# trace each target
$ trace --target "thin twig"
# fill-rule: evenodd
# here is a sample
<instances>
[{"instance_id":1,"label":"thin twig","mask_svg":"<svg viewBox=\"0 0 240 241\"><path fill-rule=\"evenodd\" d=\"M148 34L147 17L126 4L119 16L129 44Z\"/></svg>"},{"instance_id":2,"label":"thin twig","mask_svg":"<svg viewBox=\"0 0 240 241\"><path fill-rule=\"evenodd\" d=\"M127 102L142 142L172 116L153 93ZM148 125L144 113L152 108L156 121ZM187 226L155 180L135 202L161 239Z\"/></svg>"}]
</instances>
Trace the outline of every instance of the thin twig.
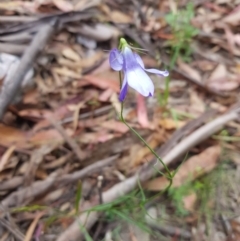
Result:
<instances>
[{"instance_id":1,"label":"thin twig","mask_svg":"<svg viewBox=\"0 0 240 241\"><path fill-rule=\"evenodd\" d=\"M7 208L25 204L28 203L36 197L44 193L50 189L50 188L57 187L61 187L70 183L72 183L91 174L112 163L117 159L119 155L115 155L102 160L101 160L91 165L90 165L83 169L70 174L66 174L60 177L56 176L58 175L48 177L43 181L37 181L30 186L19 190L12 193L2 201L2 206L7 209Z\"/></svg>"},{"instance_id":2,"label":"thin twig","mask_svg":"<svg viewBox=\"0 0 240 241\"><path fill-rule=\"evenodd\" d=\"M183 155L187 152L193 147L205 140L215 133L222 129L225 124L230 121L237 120L239 117L239 109L238 109L221 116L206 124L194 132L184 139L163 157L163 161L167 165ZM107 191L103 193L103 203L109 203L126 194L130 192L137 187L139 180L143 182L151 178L155 173L153 166L156 161L156 158L149 163L147 167L143 167L140 172L122 182L117 184L111 188ZM98 219L98 213L94 211L90 213L86 212L79 216L76 221L72 224L58 237L57 241L73 240L79 240L83 237L78 224L83 224L88 231L94 224ZM158 170L162 169L162 165L158 164L156 167Z\"/></svg>"},{"instance_id":3,"label":"thin twig","mask_svg":"<svg viewBox=\"0 0 240 241\"><path fill-rule=\"evenodd\" d=\"M63 138L68 144L76 155L80 161L84 159L86 156L86 155L80 148L74 140L68 135L64 129L61 124L59 124L56 120L55 122L51 116L48 116L47 118L49 121L56 129L62 136Z\"/></svg>"},{"instance_id":4,"label":"thin twig","mask_svg":"<svg viewBox=\"0 0 240 241\"><path fill-rule=\"evenodd\" d=\"M48 24L43 26L35 36L29 47L27 48L22 57L19 65L17 69L12 78L12 79L11 83L7 82L4 83L2 89L1 88L0 101L0 118L1 120L3 116L6 109L11 102L14 98L15 94L16 95L27 72L32 66L32 65L38 54L45 46L50 36L53 32L56 21L55 20L52 24Z\"/></svg>"},{"instance_id":5,"label":"thin twig","mask_svg":"<svg viewBox=\"0 0 240 241\"><path fill-rule=\"evenodd\" d=\"M24 234L23 234L17 229L15 228L17 227L13 227L10 222L4 219L0 219L0 225L2 225L3 226L13 234L17 240L23 241L24 239Z\"/></svg>"}]
</instances>

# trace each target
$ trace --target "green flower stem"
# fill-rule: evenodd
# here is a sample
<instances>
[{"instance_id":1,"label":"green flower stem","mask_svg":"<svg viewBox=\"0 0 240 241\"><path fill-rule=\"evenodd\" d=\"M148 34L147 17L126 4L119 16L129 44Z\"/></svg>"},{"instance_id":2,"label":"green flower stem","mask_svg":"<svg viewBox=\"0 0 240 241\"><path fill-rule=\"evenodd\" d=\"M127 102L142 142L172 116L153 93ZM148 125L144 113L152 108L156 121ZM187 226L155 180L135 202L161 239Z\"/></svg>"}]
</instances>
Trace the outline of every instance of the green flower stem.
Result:
<instances>
[{"instance_id":1,"label":"green flower stem","mask_svg":"<svg viewBox=\"0 0 240 241\"><path fill-rule=\"evenodd\" d=\"M123 102L121 102L120 120L138 137L147 147L150 151L157 159L163 166L165 169L168 175L166 175L160 171L158 169L158 172L166 177L170 182L167 188L168 190L172 184L172 180L174 176L174 174L172 174L166 165L163 161L158 155L148 144L140 134L126 122L123 116ZM120 87L121 89L122 83L121 72L119 72Z\"/></svg>"}]
</instances>

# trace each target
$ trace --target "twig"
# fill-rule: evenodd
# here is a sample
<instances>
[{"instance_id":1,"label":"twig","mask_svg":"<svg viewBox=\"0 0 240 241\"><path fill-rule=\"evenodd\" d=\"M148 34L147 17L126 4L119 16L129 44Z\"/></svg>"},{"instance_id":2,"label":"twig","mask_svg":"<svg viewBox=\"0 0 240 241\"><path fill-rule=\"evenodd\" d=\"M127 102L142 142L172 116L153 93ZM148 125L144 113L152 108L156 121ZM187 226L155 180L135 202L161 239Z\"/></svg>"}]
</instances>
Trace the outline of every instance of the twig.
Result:
<instances>
[{"instance_id":1,"label":"twig","mask_svg":"<svg viewBox=\"0 0 240 241\"><path fill-rule=\"evenodd\" d=\"M197 118L190 121L184 126L175 131L171 137L171 139L164 144L159 148L158 153L161 156L165 156L176 144L180 142L181 139L188 135L196 129L203 125L206 121L210 119L210 117L215 117L217 113L217 111L213 109L212 109L205 112L200 116Z\"/></svg>"},{"instance_id":2,"label":"twig","mask_svg":"<svg viewBox=\"0 0 240 241\"><path fill-rule=\"evenodd\" d=\"M48 24L43 26L38 32L35 36L29 47L27 48L22 57L19 65L16 71L13 76L11 83L7 82L4 83L1 91L0 98L0 118L1 120L3 116L6 109L13 99L15 95L16 95L27 72L31 67L34 61L38 54L45 46L47 41L54 30L54 26L56 22L55 20L52 24Z\"/></svg>"},{"instance_id":3,"label":"twig","mask_svg":"<svg viewBox=\"0 0 240 241\"><path fill-rule=\"evenodd\" d=\"M186 239L190 240L192 236L191 234L192 233L188 231L178 227L174 227L169 225L164 224L164 225L154 223L150 222L152 223L148 223L148 224L151 228L156 230L160 232L160 233L167 234L172 236L176 236L180 239L178 240Z\"/></svg>"},{"instance_id":4,"label":"twig","mask_svg":"<svg viewBox=\"0 0 240 241\"><path fill-rule=\"evenodd\" d=\"M70 174L66 174L61 177L56 176L58 175L48 177L43 181L38 181L34 183L30 186L19 190L12 193L2 201L2 206L7 209L7 208L25 204L28 203L36 197L44 193L48 190L53 187L60 187L76 181L89 175L112 163L113 161L117 159L119 155L115 155L110 157L103 160L101 160L79 171Z\"/></svg>"},{"instance_id":5,"label":"twig","mask_svg":"<svg viewBox=\"0 0 240 241\"><path fill-rule=\"evenodd\" d=\"M86 155L80 148L74 140L69 136L67 134L63 127L56 121L55 122L51 116L48 116L47 118L49 121L57 130L62 136L64 139L68 144L74 152L80 161L84 159L86 156Z\"/></svg>"},{"instance_id":6,"label":"twig","mask_svg":"<svg viewBox=\"0 0 240 241\"><path fill-rule=\"evenodd\" d=\"M18 240L23 241L24 239L24 234L22 234L18 229L17 230L15 226L13 227L10 222L4 219L0 219L0 224L10 231L16 238Z\"/></svg>"},{"instance_id":7,"label":"twig","mask_svg":"<svg viewBox=\"0 0 240 241\"><path fill-rule=\"evenodd\" d=\"M193 147L198 144L205 140L218 131L228 122L239 118L239 109L234 111L233 111L219 117L201 127L184 139L178 144L167 154L162 158L166 165L168 165L179 157L183 155ZM109 203L124 195L128 193L137 187L139 180L143 182L149 179L154 175L154 171L153 166L156 161L155 159L149 163L147 167L143 167L140 172L122 182L117 184L107 191L103 193L103 203ZM89 230L92 226L98 219L98 214L95 212L90 212L90 214L86 212L79 216L76 221L72 224L58 237L57 241L73 240L79 240L83 237L81 231L79 227L79 223L85 226L85 229ZM157 165L156 168L160 170L163 166Z\"/></svg>"}]
</instances>

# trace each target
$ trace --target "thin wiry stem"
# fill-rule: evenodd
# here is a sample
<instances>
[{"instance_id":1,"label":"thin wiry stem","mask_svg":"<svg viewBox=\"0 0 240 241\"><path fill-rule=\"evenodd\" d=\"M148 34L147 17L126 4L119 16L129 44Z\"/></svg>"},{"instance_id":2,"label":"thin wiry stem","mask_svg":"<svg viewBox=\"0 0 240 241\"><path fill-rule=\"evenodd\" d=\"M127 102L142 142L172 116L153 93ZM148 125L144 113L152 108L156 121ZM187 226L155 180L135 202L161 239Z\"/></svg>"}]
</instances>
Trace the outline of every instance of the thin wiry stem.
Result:
<instances>
[{"instance_id":1,"label":"thin wiry stem","mask_svg":"<svg viewBox=\"0 0 240 241\"><path fill-rule=\"evenodd\" d=\"M167 188L166 189L170 188L172 184L172 180L174 176L174 174L172 174L166 165L158 155L148 144L140 134L126 122L123 116L123 102L121 102L120 120L138 137L147 147L150 151L157 159L162 164L166 171L168 175L166 175L160 171L158 171L158 172L166 177L170 182ZM119 72L120 90L122 86L122 81L121 72Z\"/></svg>"}]
</instances>

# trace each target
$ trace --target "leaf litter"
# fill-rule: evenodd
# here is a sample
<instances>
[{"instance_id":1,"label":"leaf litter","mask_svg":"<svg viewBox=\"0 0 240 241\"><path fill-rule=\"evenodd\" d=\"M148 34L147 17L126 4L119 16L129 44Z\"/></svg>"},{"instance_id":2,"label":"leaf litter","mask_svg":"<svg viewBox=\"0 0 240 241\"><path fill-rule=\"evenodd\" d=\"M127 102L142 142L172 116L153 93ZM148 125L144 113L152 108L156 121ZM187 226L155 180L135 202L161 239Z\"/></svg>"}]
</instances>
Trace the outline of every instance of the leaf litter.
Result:
<instances>
[{"instance_id":1,"label":"leaf litter","mask_svg":"<svg viewBox=\"0 0 240 241\"><path fill-rule=\"evenodd\" d=\"M95 204L96 197L115 184L138 172L139 168L150 162L152 155L118 118L120 107L118 99L119 88L118 75L109 69L108 52L112 47L116 47L119 37L126 36L133 45L149 50L142 55L145 66L151 68L169 66L173 63L169 85L162 79L153 78L157 87L154 98L145 99L131 91L124 104L124 116L130 125L138 130L154 149L160 148L194 118L198 118L210 108L216 110L219 116L238 105L239 79L239 6L237 1L230 2L226 1L194 1L192 6L184 1L163 1L159 2L145 1L115 1L21 1L1 2L0 61L1 86L5 81L11 81L11 73L19 63L21 56L42 24L57 17L59 22L55 32L27 74L19 92L8 108L0 125L0 199L4 205L0 213L0 224L3 240L13 239L30 240L34 236L36 240L47 239L52 235L54 241L73 221L74 201L77 190L77 181L82 182L82 190L81 203L87 202ZM213 138L209 138L190 150L187 159L181 165L173 180L173 188L183 188L186 182L204 184L203 178L209 176L223 163L228 182L223 182L225 186L230 185L227 195L220 195L218 199L206 200L205 209L214 201L213 211L220 207L227 212L237 213L236 198L239 194L239 188L235 188L239 166L239 122L231 122ZM194 230L192 240L217 240L221 236L230 241L230 235L238 237L239 218L230 214L223 225L211 218L211 226L200 213L203 197L195 190L202 190L195 187L194 191L180 197L189 215L179 222L179 217L173 215L172 209L178 210L172 203L163 204L173 224L184 228L183 222ZM166 187L168 181L161 175L143 184L144 191L158 192ZM104 231L88 230L93 237L105 237L105 232L113 234L116 224L112 227L105 223ZM70 178L91 165L100 165L77 178ZM133 240L137 235L128 226L123 232ZM21 232L13 231L10 224L6 223L11 215L14 219L14 224ZM170 167L174 171L185 157L180 157ZM227 221L230 226L231 235L223 228ZM166 234L178 239L178 234L170 232ZM99 183L99 176L103 177L103 184ZM188 221L197 219L201 225L197 225L195 221ZM218 190L220 184L216 184L215 189ZM106 162L112 157L113 162ZM169 198L164 195L159 199ZM104 225L99 221L97 225Z\"/></svg>"}]
</instances>

